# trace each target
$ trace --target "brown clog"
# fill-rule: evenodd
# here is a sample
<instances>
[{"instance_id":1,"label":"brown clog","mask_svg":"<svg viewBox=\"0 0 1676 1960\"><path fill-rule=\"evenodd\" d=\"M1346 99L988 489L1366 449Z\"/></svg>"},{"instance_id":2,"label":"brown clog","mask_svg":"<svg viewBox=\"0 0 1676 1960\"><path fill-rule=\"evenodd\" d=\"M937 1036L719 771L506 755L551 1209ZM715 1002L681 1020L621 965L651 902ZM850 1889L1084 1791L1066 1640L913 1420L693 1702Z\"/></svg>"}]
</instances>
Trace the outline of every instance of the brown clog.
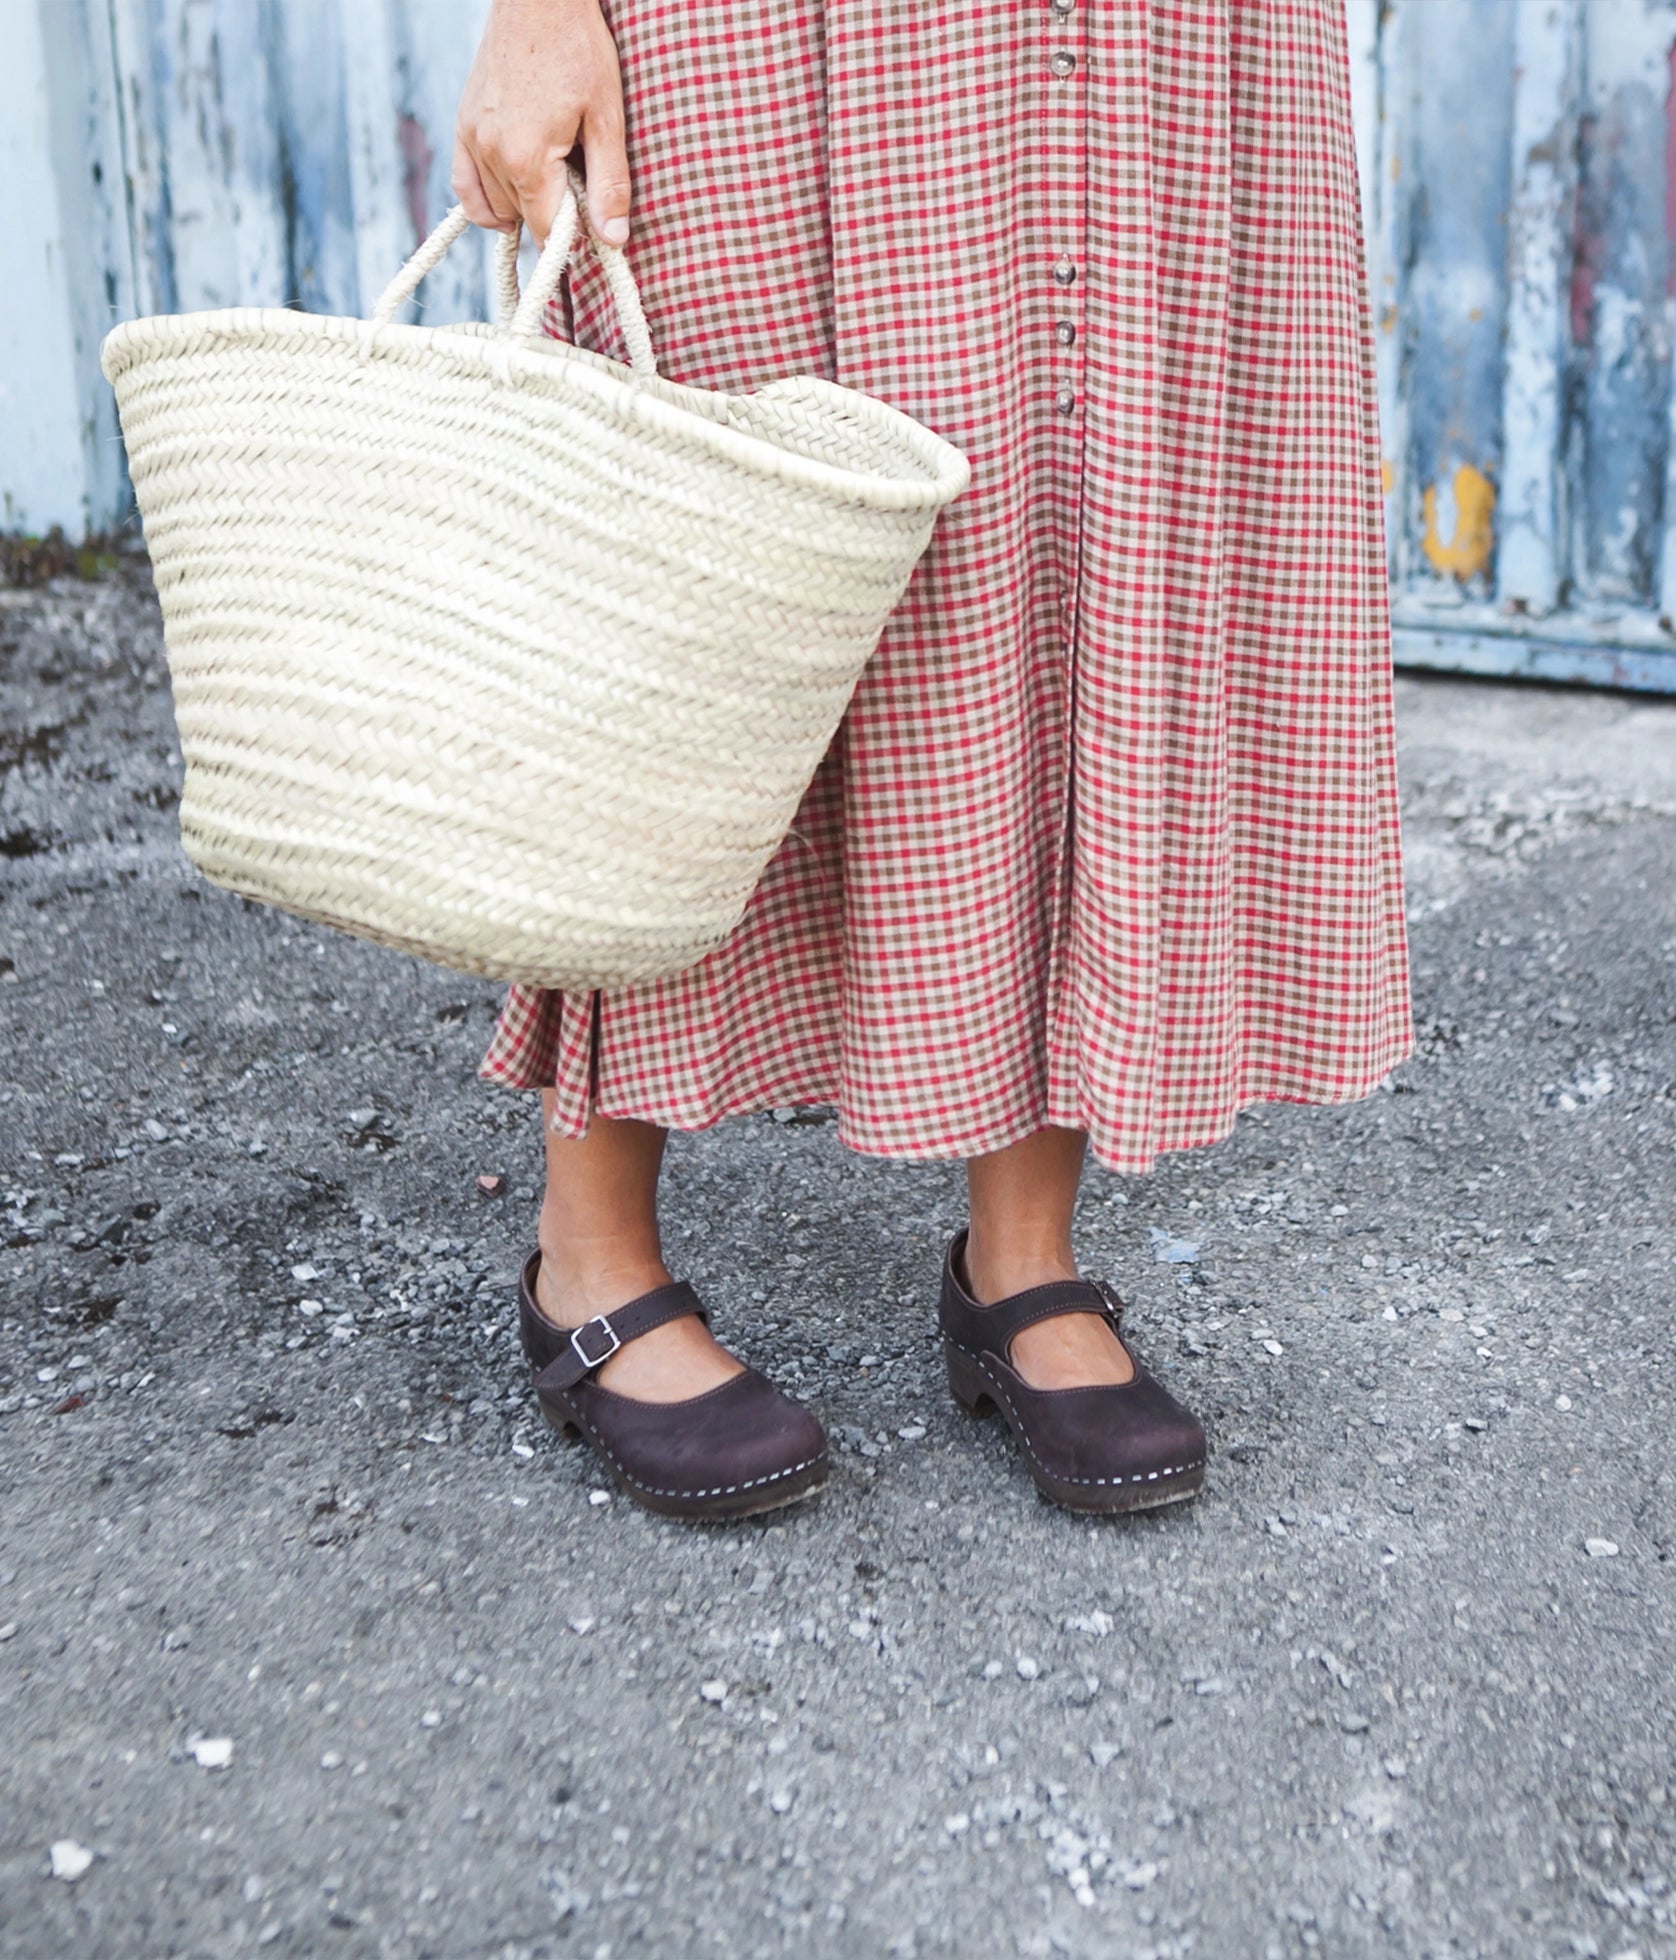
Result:
<instances>
[{"instance_id":1,"label":"brown clog","mask_svg":"<svg viewBox=\"0 0 1676 1960\"><path fill-rule=\"evenodd\" d=\"M1124 1512L1166 1505L1192 1496L1202 1486L1207 1449L1203 1427L1143 1365L1129 1342L1123 1342L1136 1371L1128 1383L1043 1390L1030 1386L1010 1363L1013 1336L1032 1323L1066 1312L1092 1312L1105 1318L1121 1341L1122 1302L1091 1281L1058 1282L1029 1289L987 1306L973 1300L957 1275L967 1233L960 1232L945 1257L939 1313L951 1390L959 1404L973 1415L1001 1409L1023 1449L1030 1474L1043 1493L1063 1505L1084 1512Z\"/></svg>"},{"instance_id":2,"label":"brown clog","mask_svg":"<svg viewBox=\"0 0 1676 1960\"><path fill-rule=\"evenodd\" d=\"M703 1394L673 1403L649 1403L617 1394L594 1379L595 1371L626 1343L675 1318L694 1313L708 1324L708 1313L689 1283L674 1281L569 1331L543 1316L534 1300L539 1248L524 1262L519 1289L520 1332L542 1413L554 1429L583 1437L605 1461L617 1485L638 1504L664 1515L694 1521L730 1520L780 1508L809 1494L826 1481L830 1467L825 1433L816 1418L750 1367Z\"/></svg>"}]
</instances>

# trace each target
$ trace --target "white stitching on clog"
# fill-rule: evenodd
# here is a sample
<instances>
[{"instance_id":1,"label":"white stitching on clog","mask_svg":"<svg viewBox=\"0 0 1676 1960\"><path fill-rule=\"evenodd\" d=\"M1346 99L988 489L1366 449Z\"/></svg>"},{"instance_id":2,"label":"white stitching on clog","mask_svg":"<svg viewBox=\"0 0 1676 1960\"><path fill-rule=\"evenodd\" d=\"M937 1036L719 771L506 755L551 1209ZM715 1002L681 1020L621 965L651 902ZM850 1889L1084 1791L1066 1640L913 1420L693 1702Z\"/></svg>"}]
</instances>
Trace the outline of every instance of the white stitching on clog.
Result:
<instances>
[{"instance_id":1,"label":"white stitching on clog","mask_svg":"<svg viewBox=\"0 0 1676 1960\"><path fill-rule=\"evenodd\" d=\"M607 1444L584 1420L574 1407L560 1410L564 1418L580 1429L590 1445L610 1463L623 1483L631 1490L649 1496L697 1500L720 1495L733 1495L791 1477L823 1460L828 1453L824 1450L798 1463L757 1478L731 1485L692 1490L674 1488L664 1489L643 1484L630 1473Z\"/></svg>"},{"instance_id":2,"label":"white stitching on clog","mask_svg":"<svg viewBox=\"0 0 1676 1960\"><path fill-rule=\"evenodd\" d=\"M1112 1486L1156 1480L1204 1467L1205 1457L1147 1472L1138 1472L1126 1477L1076 1477L1064 1475L1050 1467L1035 1449L1007 1389L986 1364L984 1355L944 1335L947 1344L971 1359L1004 1405L1014 1425L1013 1434L1046 1475L1057 1483L1099 1486Z\"/></svg>"}]
</instances>

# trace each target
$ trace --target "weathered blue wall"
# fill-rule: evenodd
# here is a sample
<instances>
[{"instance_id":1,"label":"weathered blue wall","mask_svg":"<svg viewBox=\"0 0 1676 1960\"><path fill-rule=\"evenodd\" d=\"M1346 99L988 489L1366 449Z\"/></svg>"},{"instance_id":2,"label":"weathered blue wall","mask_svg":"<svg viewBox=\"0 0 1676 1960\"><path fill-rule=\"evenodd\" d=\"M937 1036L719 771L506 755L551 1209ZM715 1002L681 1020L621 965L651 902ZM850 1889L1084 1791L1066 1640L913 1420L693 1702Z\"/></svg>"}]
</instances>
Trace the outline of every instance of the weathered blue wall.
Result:
<instances>
[{"instance_id":1,"label":"weathered blue wall","mask_svg":"<svg viewBox=\"0 0 1676 1960\"><path fill-rule=\"evenodd\" d=\"M1370 280L1379 358L1397 657L1450 666L1676 688L1676 398L1671 387L1676 231L1676 0L1346 0ZM101 531L126 514L128 496L110 398L97 369L98 338L116 317L239 303L360 312L447 204L453 117L486 0L0 0L0 266L0 529ZM422 296L433 318L483 315L489 248L455 252Z\"/></svg>"},{"instance_id":2,"label":"weathered blue wall","mask_svg":"<svg viewBox=\"0 0 1676 1960\"><path fill-rule=\"evenodd\" d=\"M72 535L111 528L130 508L112 405L96 361L102 333L119 317L237 304L290 304L350 314L364 309L412 249L416 231L447 209L454 111L479 33L487 0L0 0L0 264L0 530L40 531L59 523ZM459 248L426 286L422 303L437 317L482 317L489 247Z\"/></svg>"},{"instance_id":3,"label":"weathered blue wall","mask_svg":"<svg viewBox=\"0 0 1676 1960\"><path fill-rule=\"evenodd\" d=\"M1676 227L1676 0L1350 0L1361 162L1380 367L1395 640L1399 662L1676 690L1676 398L1671 387Z\"/></svg>"}]
</instances>

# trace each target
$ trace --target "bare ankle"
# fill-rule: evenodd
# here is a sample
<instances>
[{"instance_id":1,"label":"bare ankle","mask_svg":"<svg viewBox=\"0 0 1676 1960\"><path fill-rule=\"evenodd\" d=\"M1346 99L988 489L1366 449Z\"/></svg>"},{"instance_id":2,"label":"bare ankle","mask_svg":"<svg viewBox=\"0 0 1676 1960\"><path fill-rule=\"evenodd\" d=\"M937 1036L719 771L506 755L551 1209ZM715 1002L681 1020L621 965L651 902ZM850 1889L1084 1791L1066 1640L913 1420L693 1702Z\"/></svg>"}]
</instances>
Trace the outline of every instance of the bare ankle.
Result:
<instances>
[{"instance_id":1,"label":"bare ankle","mask_svg":"<svg viewBox=\"0 0 1676 1960\"><path fill-rule=\"evenodd\" d=\"M1007 1246L993 1247L969 1238L964 1251L964 1282L971 1298L981 1304L992 1304L1026 1289L1061 1280L1075 1281L1080 1274L1073 1254L1068 1246Z\"/></svg>"},{"instance_id":2,"label":"bare ankle","mask_svg":"<svg viewBox=\"0 0 1676 1960\"><path fill-rule=\"evenodd\" d=\"M575 1326L599 1314L609 1313L647 1292L670 1282L672 1277L655 1248L580 1259L543 1235L535 1289L537 1306L544 1316L562 1326Z\"/></svg>"},{"instance_id":3,"label":"bare ankle","mask_svg":"<svg viewBox=\"0 0 1676 1960\"><path fill-rule=\"evenodd\" d=\"M680 1401L720 1385L741 1372L744 1365L719 1345L699 1317L685 1314L630 1341L605 1361L598 1374L599 1385L634 1399L656 1402ZM598 1315L606 1315L672 1280L655 1248L577 1261L559 1244L549 1257L547 1236L543 1235L534 1291L537 1310L553 1325L571 1329Z\"/></svg>"}]
</instances>

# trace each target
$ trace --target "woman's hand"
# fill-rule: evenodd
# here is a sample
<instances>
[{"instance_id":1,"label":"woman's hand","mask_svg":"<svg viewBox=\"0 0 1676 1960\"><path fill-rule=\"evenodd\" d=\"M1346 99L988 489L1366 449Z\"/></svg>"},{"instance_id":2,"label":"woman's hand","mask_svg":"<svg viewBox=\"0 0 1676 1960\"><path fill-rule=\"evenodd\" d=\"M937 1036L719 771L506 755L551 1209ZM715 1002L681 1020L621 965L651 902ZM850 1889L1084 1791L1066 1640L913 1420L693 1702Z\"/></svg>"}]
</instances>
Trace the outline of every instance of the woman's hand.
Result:
<instances>
[{"instance_id":1,"label":"woman's hand","mask_svg":"<svg viewBox=\"0 0 1676 1960\"><path fill-rule=\"evenodd\" d=\"M627 241L630 199L621 82L615 46L596 0L495 0L458 112L451 183L472 222L489 229L505 231L521 216L539 242L544 242L566 187L566 159L579 141L583 147L589 211L594 227L613 244Z\"/></svg>"}]
</instances>

